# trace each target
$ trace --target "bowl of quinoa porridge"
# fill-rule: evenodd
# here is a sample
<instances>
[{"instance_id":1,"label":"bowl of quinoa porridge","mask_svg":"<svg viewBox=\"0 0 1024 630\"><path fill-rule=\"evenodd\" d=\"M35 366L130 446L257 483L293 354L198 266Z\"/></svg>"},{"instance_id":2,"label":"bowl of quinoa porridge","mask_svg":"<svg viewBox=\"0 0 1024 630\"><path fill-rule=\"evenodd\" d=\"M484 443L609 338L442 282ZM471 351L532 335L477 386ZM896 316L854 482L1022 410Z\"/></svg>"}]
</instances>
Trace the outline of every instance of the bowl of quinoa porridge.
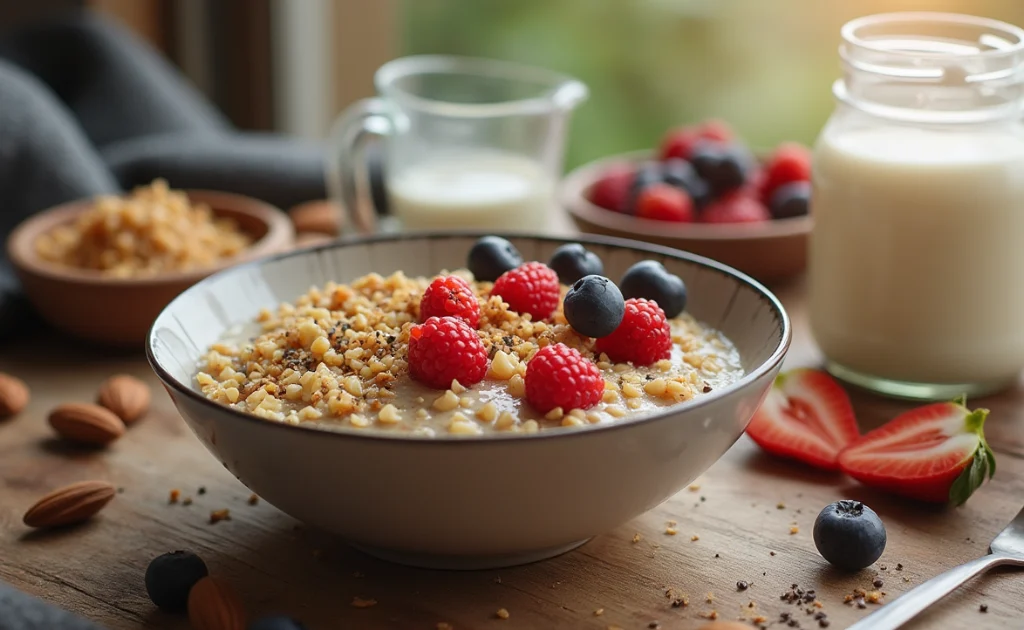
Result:
<instances>
[{"instance_id":1,"label":"bowl of quinoa porridge","mask_svg":"<svg viewBox=\"0 0 1024 630\"><path fill-rule=\"evenodd\" d=\"M332 243L239 266L211 276L182 293L159 315L147 339L147 356L185 420L208 449L248 487L281 510L309 524L337 534L371 554L412 565L469 569L520 564L562 553L649 510L682 489L718 459L742 433L778 371L790 341L790 323L778 300L758 283L726 266L672 249L604 237L565 239L511 235L432 234L388 236Z\"/></svg>"},{"instance_id":2,"label":"bowl of quinoa porridge","mask_svg":"<svg viewBox=\"0 0 1024 630\"><path fill-rule=\"evenodd\" d=\"M71 202L40 212L21 223L6 241L9 256L27 296L41 316L57 328L76 337L109 346L141 347L156 315L177 294L200 279L226 266L290 249L295 235L285 213L256 199L222 192L172 189L162 179L120 195L111 195Z\"/></svg>"}]
</instances>

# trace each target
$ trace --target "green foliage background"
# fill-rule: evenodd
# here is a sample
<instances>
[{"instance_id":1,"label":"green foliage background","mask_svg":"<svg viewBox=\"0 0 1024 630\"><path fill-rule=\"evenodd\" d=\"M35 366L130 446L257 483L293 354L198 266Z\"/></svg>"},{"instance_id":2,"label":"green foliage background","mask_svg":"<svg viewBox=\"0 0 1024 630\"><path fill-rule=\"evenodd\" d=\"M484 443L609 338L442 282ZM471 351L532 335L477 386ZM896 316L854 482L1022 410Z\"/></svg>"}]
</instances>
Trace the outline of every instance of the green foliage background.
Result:
<instances>
[{"instance_id":1,"label":"green foliage background","mask_svg":"<svg viewBox=\"0 0 1024 630\"><path fill-rule=\"evenodd\" d=\"M555 69L578 77L589 85L591 98L575 115L566 164L568 168L604 155L651 146L672 125L714 116L728 120L753 147L767 147L789 139L811 143L832 110L831 84L839 75L839 29L844 22L862 15L899 10L953 11L1024 23L1024 0L403 0L403 54L446 53L506 59Z\"/></svg>"}]
</instances>

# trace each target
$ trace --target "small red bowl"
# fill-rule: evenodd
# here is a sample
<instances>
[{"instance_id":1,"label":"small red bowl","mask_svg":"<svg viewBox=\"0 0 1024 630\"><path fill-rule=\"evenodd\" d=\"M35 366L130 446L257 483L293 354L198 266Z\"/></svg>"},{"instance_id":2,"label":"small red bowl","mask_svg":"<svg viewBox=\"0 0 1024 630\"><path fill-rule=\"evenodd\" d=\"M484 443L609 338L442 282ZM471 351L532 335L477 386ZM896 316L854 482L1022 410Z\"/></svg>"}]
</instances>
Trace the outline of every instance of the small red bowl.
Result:
<instances>
[{"instance_id":1,"label":"small red bowl","mask_svg":"<svg viewBox=\"0 0 1024 630\"><path fill-rule=\"evenodd\" d=\"M609 157L591 162L572 171L561 182L558 193L560 202L583 232L620 237L668 246L710 258L731 266L764 282L778 282L801 274L806 269L808 239L813 223L812 216L767 221L760 223L724 224L676 223L640 218L612 211L593 204L589 199L590 188L608 169L618 166L637 166L654 158L648 150Z\"/></svg>"}]
</instances>

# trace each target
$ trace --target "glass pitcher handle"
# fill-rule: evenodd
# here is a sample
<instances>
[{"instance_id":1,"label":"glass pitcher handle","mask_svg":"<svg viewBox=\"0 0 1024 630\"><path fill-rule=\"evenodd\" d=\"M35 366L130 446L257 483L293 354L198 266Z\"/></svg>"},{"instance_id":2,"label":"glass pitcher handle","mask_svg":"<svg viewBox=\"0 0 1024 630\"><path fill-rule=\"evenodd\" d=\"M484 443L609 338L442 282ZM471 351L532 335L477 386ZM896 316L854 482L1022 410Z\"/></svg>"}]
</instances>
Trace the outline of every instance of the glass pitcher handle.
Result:
<instances>
[{"instance_id":1,"label":"glass pitcher handle","mask_svg":"<svg viewBox=\"0 0 1024 630\"><path fill-rule=\"evenodd\" d=\"M330 132L325 177L328 194L343 214L341 218L342 232L355 232L359 234L371 234L377 230L377 212L372 198L369 168L364 154L367 142L371 137L387 138L392 132L393 127L388 108L381 98L367 98L354 103L346 109L334 124Z\"/></svg>"}]
</instances>

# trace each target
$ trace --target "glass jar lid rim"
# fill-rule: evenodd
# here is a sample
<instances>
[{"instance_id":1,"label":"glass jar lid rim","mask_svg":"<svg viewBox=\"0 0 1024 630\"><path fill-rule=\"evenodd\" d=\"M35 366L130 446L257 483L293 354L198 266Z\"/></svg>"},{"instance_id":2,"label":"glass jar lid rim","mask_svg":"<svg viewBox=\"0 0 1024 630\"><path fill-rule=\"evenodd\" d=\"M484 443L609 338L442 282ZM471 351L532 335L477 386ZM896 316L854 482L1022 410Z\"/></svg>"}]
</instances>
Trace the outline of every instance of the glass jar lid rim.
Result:
<instances>
[{"instance_id":1,"label":"glass jar lid rim","mask_svg":"<svg viewBox=\"0 0 1024 630\"><path fill-rule=\"evenodd\" d=\"M897 56L942 58L950 56L949 52L933 53L922 51L904 51L880 45L859 35L857 31L874 26L920 23L956 24L1000 31L1012 37L1017 41L1002 40L1009 44L1003 47L973 52L964 57L1000 57L1024 53L1024 29L1003 21L963 14L939 12L890 12L870 15L852 20L843 25L841 32L842 39L848 44L860 47L865 49ZM914 35L907 32L908 37Z\"/></svg>"}]
</instances>

